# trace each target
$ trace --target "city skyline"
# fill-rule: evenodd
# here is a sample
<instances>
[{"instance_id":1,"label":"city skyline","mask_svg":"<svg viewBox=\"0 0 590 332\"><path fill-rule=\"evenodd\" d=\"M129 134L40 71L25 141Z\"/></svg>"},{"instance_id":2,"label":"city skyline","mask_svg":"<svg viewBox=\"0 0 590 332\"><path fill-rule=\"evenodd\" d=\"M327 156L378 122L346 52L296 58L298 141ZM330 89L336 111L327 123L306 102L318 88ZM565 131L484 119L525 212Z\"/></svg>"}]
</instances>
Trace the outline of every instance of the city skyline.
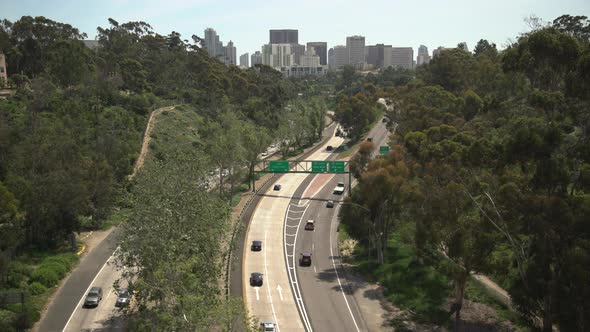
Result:
<instances>
[{"instance_id":1,"label":"city skyline","mask_svg":"<svg viewBox=\"0 0 590 332\"><path fill-rule=\"evenodd\" d=\"M48 3L33 0L11 1L4 5L2 18L14 21L25 15L46 17L53 20L68 23L88 34L88 39L95 39L97 26L107 27L109 17L121 23L131 21L145 21L153 27L155 32L164 35L176 30L188 41L193 34L203 38L203 31L210 26L226 40L233 40L240 54L247 52L253 54L268 42L270 29L295 29L299 31L299 43L304 45L308 42L325 41L330 49L337 45L345 45L347 36L361 35L366 38L365 45L387 44L396 47L412 47L416 55L421 44L433 50L440 46L453 48L460 42L466 42L471 49L479 39L486 39L502 48L510 39L514 40L519 34L528 30L523 18L533 14L548 22L563 14L590 15L590 2L579 0L568 0L557 3L546 0L536 1L526 0L517 2L502 0L491 3L477 4L464 0L456 0L442 4L434 0L424 0L417 9L415 2L374 0L363 2L366 12L349 9L356 8L351 1L327 1L319 3L303 0L300 6L301 11L308 13L305 22L297 15L277 15L289 8L287 3L269 5L265 2L255 0L248 2L197 0L171 0L162 5L159 1L109 0L85 4L84 15L80 15L79 3L72 0L65 0Z\"/></svg>"}]
</instances>

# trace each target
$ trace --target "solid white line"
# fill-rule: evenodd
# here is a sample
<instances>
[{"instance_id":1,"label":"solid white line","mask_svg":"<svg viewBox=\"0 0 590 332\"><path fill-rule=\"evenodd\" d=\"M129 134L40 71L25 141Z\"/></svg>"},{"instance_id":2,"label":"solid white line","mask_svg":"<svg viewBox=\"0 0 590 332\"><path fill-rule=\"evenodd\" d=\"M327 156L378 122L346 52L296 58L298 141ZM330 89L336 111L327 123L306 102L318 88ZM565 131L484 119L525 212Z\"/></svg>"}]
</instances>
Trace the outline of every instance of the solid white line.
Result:
<instances>
[{"instance_id":1,"label":"solid white line","mask_svg":"<svg viewBox=\"0 0 590 332\"><path fill-rule=\"evenodd\" d=\"M265 274L267 281L265 282L267 286L268 295L271 306L273 317L278 330L280 331L279 324L279 322L276 316L276 314L272 298L270 287L269 276L267 266L267 253L266 255L267 250L265 250L264 253L264 258ZM265 230L264 241L266 244L267 242L267 233Z\"/></svg>"},{"instance_id":2,"label":"solid white line","mask_svg":"<svg viewBox=\"0 0 590 332\"><path fill-rule=\"evenodd\" d=\"M255 288L256 298L258 302L260 300L259 293L259 289L258 287L253 287Z\"/></svg>"},{"instance_id":3,"label":"solid white line","mask_svg":"<svg viewBox=\"0 0 590 332\"><path fill-rule=\"evenodd\" d=\"M357 332L361 332L358 326L349 304L342 286L334 260L334 258L332 246L332 235L330 231L330 239L329 243L330 247L330 255L333 267L336 274L336 275L340 290L344 298L346 305L354 323Z\"/></svg>"},{"instance_id":4,"label":"solid white line","mask_svg":"<svg viewBox=\"0 0 590 332\"><path fill-rule=\"evenodd\" d=\"M75 308L70 316L63 329L62 332L64 332L67 328L76 311L78 310L85 297L96 280L97 278L106 266L110 260L115 254L119 249L118 246L115 250L103 265L99 271L95 276L86 290L83 294Z\"/></svg>"}]
</instances>

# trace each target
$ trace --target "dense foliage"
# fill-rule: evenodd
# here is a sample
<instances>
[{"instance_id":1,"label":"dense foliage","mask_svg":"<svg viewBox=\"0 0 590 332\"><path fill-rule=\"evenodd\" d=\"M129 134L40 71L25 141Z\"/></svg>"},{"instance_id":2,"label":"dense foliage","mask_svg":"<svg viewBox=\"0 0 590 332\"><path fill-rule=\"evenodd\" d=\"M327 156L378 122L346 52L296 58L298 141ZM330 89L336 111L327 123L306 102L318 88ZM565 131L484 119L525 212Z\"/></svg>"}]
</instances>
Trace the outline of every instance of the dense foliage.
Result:
<instances>
[{"instance_id":1,"label":"dense foliage","mask_svg":"<svg viewBox=\"0 0 590 332\"><path fill-rule=\"evenodd\" d=\"M516 42L500 53L492 42L481 40L471 54L460 47L444 51L427 65L418 68L415 79L405 85L385 87L384 96L394 101L395 109L387 115L399 124L392 151L387 157L370 162L351 198L352 204L344 205L341 218L356 238L373 241L378 267L396 256L390 252L391 237L400 235L417 253L416 265L433 260L446 259L452 264L445 272L453 281L455 292L450 314L455 313L458 323L468 278L474 271L489 274L507 288L517 309L532 322L540 319L543 331L550 331L555 323L564 331L584 331L590 326L590 306L587 300L590 290L590 181L589 129L590 125L590 41L588 35L590 23L585 17L572 17L565 15L546 26L520 36Z\"/></svg>"}]
</instances>

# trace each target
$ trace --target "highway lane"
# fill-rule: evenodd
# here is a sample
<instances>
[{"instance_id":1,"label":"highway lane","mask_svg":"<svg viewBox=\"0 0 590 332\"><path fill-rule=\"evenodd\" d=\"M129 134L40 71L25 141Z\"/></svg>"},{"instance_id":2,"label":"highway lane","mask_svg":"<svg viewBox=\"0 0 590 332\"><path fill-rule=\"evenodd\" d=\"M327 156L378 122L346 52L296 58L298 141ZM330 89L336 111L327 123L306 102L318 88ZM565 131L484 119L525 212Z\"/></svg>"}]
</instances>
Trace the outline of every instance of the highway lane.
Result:
<instances>
[{"instance_id":1,"label":"highway lane","mask_svg":"<svg viewBox=\"0 0 590 332\"><path fill-rule=\"evenodd\" d=\"M271 186L264 197L260 200L253 214L246 237L242 273L244 300L248 313L262 321L272 321L276 323L280 331L292 331L311 330L305 317L305 308L300 306L294 295L297 291L297 284L292 283L285 265L285 259L293 259L287 256L283 239L284 236L294 236L294 234L284 232L284 222L287 212L290 208L290 202L296 191L309 175L305 174L285 174L277 181L283 186L279 192L273 191ZM333 155L325 149L327 145L338 146L342 144L343 139L339 137L332 137L318 150L309 156L306 160L324 160ZM252 272L261 272L264 276L264 287L250 287L249 278ZM249 245L253 240L263 240L263 248L261 252L251 252Z\"/></svg>"},{"instance_id":2,"label":"highway lane","mask_svg":"<svg viewBox=\"0 0 590 332\"><path fill-rule=\"evenodd\" d=\"M63 331L66 332L75 332L82 331L86 332L107 331L125 331L125 324L122 310L115 307L117 295L114 285L115 281L121 276L121 271L119 271L113 262L113 255L111 258L106 262L88 288L84 295L80 298L78 303ZM96 308L84 308L83 305L84 298L90 287L101 287L103 290L103 299ZM120 286L125 289L126 284Z\"/></svg>"},{"instance_id":3,"label":"highway lane","mask_svg":"<svg viewBox=\"0 0 590 332\"><path fill-rule=\"evenodd\" d=\"M103 241L98 247L94 248L82 262L74 269L61 288L50 303L43 318L36 326L35 330L42 332L62 332L73 311L77 309L80 298L86 294L88 287L99 271L115 250L119 235L119 231L115 228Z\"/></svg>"}]
</instances>

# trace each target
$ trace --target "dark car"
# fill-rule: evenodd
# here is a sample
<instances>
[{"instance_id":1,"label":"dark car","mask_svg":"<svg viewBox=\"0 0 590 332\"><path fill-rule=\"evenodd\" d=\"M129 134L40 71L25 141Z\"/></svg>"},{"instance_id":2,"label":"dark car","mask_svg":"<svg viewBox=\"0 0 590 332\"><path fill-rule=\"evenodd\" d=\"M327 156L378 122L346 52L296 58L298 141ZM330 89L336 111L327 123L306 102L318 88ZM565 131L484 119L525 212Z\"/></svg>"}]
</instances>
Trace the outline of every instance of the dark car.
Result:
<instances>
[{"instance_id":1,"label":"dark car","mask_svg":"<svg viewBox=\"0 0 590 332\"><path fill-rule=\"evenodd\" d=\"M326 207L329 208L333 208L334 206L334 201L330 200L328 200L326 204Z\"/></svg>"},{"instance_id":2,"label":"dark car","mask_svg":"<svg viewBox=\"0 0 590 332\"><path fill-rule=\"evenodd\" d=\"M275 184L273 188L274 191L280 191L281 189L281 185L279 184Z\"/></svg>"},{"instance_id":3,"label":"dark car","mask_svg":"<svg viewBox=\"0 0 590 332\"><path fill-rule=\"evenodd\" d=\"M334 149L334 147L330 145L328 146L327 146L326 150L329 151L333 151Z\"/></svg>"},{"instance_id":4,"label":"dark car","mask_svg":"<svg viewBox=\"0 0 590 332\"><path fill-rule=\"evenodd\" d=\"M301 267L302 266L311 266L312 260L311 258L312 254L308 252L304 252L303 254L302 252L299 262Z\"/></svg>"},{"instance_id":5,"label":"dark car","mask_svg":"<svg viewBox=\"0 0 590 332\"><path fill-rule=\"evenodd\" d=\"M253 286L257 286L261 287L263 284L263 278L261 273L255 272L251 274L250 281L250 285Z\"/></svg>"},{"instance_id":6,"label":"dark car","mask_svg":"<svg viewBox=\"0 0 590 332\"><path fill-rule=\"evenodd\" d=\"M306 224L305 225L304 229L307 230L314 230L315 228L315 224L314 220L308 220Z\"/></svg>"},{"instance_id":7,"label":"dark car","mask_svg":"<svg viewBox=\"0 0 590 332\"><path fill-rule=\"evenodd\" d=\"M253 242L252 240L251 250L254 251L261 251L262 249L262 241L254 240Z\"/></svg>"},{"instance_id":8,"label":"dark car","mask_svg":"<svg viewBox=\"0 0 590 332\"><path fill-rule=\"evenodd\" d=\"M126 289L121 289L119 292L115 305L117 307L125 307L129 306L131 298L129 291Z\"/></svg>"},{"instance_id":9,"label":"dark car","mask_svg":"<svg viewBox=\"0 0 590 332\"><path fill-rule=\"evenodd\" d=\"M384 117L382 120L383 123L387 123L388 119Z\"/></svg>"},{"instance_id":10,"label":"dark car","mask_svg":"<svg viewBox=\"0 0 590 332\"><path fill-rule=\"evenodd\" d=\"M84 303L84 307L97 307L99 303L102 299L102 288L98 287L92 287L87 295L85 300Z\"/></svg>"},{"instance_id":11,"label":"dark car","mask_svg":"<svg viewBox=\"0 0 590 332\"><path fill-rule=\"evenodd\" d=\"M372 142L373 140L373 138L372 137L368 137L367 140L367 141Z\"/></svg>"}]
</instances>

